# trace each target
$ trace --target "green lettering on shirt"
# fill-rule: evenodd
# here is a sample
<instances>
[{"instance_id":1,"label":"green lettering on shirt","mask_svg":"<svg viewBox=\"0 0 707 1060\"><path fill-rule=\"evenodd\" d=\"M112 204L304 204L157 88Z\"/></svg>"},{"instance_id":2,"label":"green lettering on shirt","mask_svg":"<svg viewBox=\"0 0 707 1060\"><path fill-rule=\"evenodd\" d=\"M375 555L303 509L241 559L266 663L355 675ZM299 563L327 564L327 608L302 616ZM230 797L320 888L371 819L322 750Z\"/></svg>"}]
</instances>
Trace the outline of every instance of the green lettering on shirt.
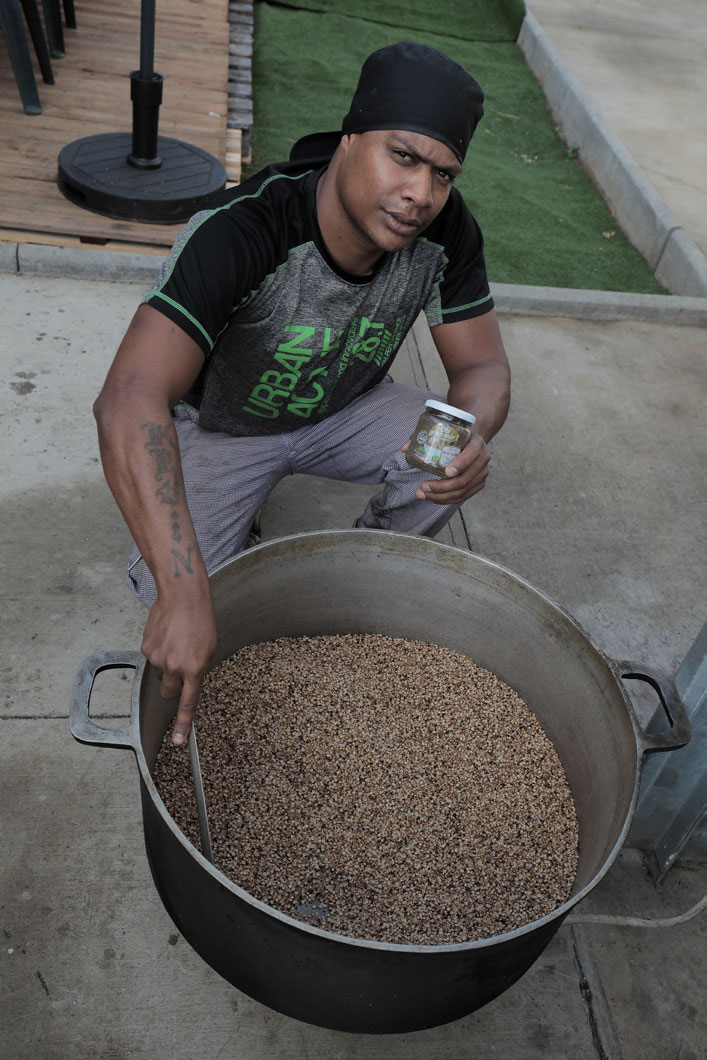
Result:
<instances>
[{"instance_id":1,"label":"green lettering on shirt","mask_svg":"<svg viewBox=\"0 0 707 1060\"><path fill-rule=\"evenodd\" d=\"M333 329L326 327L324 341L321 356L325 356L330 353L336 350L340 345L343 334L343 329L339 329L335 338L332 338L333 333Z\"/></svg>"},{"instance_id":2,"label":"green lettering on shirt","mask_svg":"<svg viewBox=\"0 0 707 1060\"><path fill-rule=\"evenodd\" d=\"M287 368L292 372L299 376L303 364L307 363L311 356L311 351L307 351L298 356L292 353L281 352L279 347L274 356L274 360L279 364Z\"/></svg>"},{"instance_id":3,"label":"green lettering on shirt","mask_svg":"<svg viewBox=\"0 0 707 1060\"><path fill-rule=\"evenodd\" d=\"M286 332L295 333L295 337L291 338L288 342L283 342L278 345L278 351L283 352L294 352L297 347L300 347L300 352L311 355L313 349L302 350L300 344L312 338L315 334L315 327L311 326L297 325L288 325L284 328Z\"/></svg>"},{"instance_id":4,"label":"green lettering on shirt","mask_svg":"<svg viewBox=\"0 0 707 1060\"><path fill-rule=\"evenodd\" d=\"M263 373L243 406L243 411L252 415L273 419L278 417L283 410L303 418L310 418L315 413L323 414L329 404L331 396L316 379L321 376L323 381L328 376L330 367L336 366L336 378L340 377L351 364L354 358L367 364L372 362L381 368L385 365L399 342L405 317L397 317L394 325L388 326L383 322L376 322L364 315L352 318L342 350L343 329L325 327L320 357L339 352L338 357L309 371L303 383L303 367L310 362L318 344L314 340L316 328L309 325L287 325L284 330L289 336L279 344L273 355L272 366ZM296 391L300 386L311 388L308 395Z\"/></svg>"}]
</instances>

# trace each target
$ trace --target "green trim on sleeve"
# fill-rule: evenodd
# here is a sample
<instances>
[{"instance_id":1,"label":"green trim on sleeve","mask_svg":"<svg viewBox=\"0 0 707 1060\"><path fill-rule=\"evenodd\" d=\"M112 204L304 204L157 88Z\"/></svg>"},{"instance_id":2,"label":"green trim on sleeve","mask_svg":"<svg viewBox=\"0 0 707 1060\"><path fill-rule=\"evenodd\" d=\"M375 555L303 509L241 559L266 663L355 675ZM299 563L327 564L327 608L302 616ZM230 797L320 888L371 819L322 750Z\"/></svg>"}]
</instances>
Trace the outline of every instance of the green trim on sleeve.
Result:
<instances>
[{"instance_id":1,"label":"green trim on sleeve","mask_svg":"<svg viewBox=\"0 0 707 1060\"><path fill-rule=\"evenodd\" d=\"M208 344L210 352L213 348L214 342L199 321L182 306L174 300L159 290L148 294L144 301L147 303L153 298L158 297L164 300L181 313L198 329L205 338Z\"/></svg>"},{"instance_id":2,"label":"green trim on sleeve","mask_svg":"<svg viewBox=\"0 0 707 1060\"><path fill-rule=\"evenodd\" d=\"M446 309L440 309L441 315L458 312L478 306L490 300L492 297L490 291L487 295L477 300L467 304L455 307L451 307Z\"/></svg>"},{"instance_id":3,"label":"green trim on sleeve","mask_svg":"<svg viewBox=\"0 0 707 1060\"><path fill-rule=\"evenodd\" d=\"M274 174L263 182L255 193L237 195L227 203L208 211L201 211L193 216L191 220L177 237L177 241L173 249L176 250L171 261L169 269L161 284L160 290L169 282L180 255L187 243L202 224L218 213L229 209L236 204L251 199L257 199L274 180L282 179L294 181L302 179L310 174L312 169L296 175L282 174ZM200 213L204 214L197 223L190 228L192 222ZM179 245L180 235L184 235L183 241Z\"/></svg>"}]
</instances>

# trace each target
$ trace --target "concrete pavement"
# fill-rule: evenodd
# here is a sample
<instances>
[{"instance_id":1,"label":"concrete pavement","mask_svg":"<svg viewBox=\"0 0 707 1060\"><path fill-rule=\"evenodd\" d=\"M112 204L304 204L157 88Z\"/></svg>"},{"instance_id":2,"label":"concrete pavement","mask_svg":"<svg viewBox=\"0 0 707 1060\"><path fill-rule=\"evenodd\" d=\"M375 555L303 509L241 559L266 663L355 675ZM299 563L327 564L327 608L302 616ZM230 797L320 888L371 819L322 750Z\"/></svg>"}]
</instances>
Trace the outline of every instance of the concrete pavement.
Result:
<instances>
[{"instance_id":1,"label":"concrete pavement","mask_svg":"<svg viewBox=\"0 0 707 1060\"><path fill-rule=\"evenodd\" d=\"M689 228L679 222L611 125L611 109L608 116L571 70L538 19L528 9L517 41L528 65L544 91L551 115L563 139L599 190L617 224L646 261L656 279L673 294L707 296L707 259L692 238ZM635 13L621 36L617 54L619 65L633 70L633 81L644 91L638 100L632 100L634 122L637 115L653 122L641 143L651 145L661 130L655 124L655 97L660 94L652 79L648 85L640 76L641 67L635 61L634 36L641 36L643 25ZM601 67L602 46L608 34L592 36L587 51L598 60L585 68L589 72ZM583 9L580 4L578 29L583 29ZM621 85L620 77L614 77L610 86ZM671 40L673 52L679 47L679 40Z\"/></svg>"},{"instance_id":2,"label":"concrete pavement","mask_svg":"<svg viewBox=\"0 0 707 1060\"><path fill-rule=\"evenodd\" d=\"M3 836L0 974L6 1003L0 1011L3 1053L14 1060L79 1060L215 1056L249 1058L525 1058L698 1059L706 1031L701 1003L704 917L663 929L583 924L565 925L530 972L496 1001L463 1021L415 1035L382 1037L343 1035L306 1026L270 1011L224 983L191 951L167 916L151 881L142 842L137 772L130 753L77 745L67 733L66 718L75 665L88 651L138 647L144 615L122 584L128 536L101 476L90 406L142 288L123 284L3 275L0 285L5 321L3 348L5 470L1 509L5 597L2 783ZM673 671L699 630L704 589L694 562L705 534L697 509L705 453L696 426L704 381L704 330L687 326L504 317L501 325L515 372L515 402L507 425L496 441L489 487L459 515L444 537L507 565L577 616L596 645L614 657L635 657ZM582 907L626 916L671 917L692 907L704 890L704 870L682 864L655 888L635 852L627 851ZM317 527L349 526L367 491L298 478L283 481L262 514L265 537ZM396 369L398 377L422 380L435 391L443 382L425 330L416 326ZM127 713L129 682L118 671L99 680L94 712L112 718ZM636 707L645 721L655 707L650 697L636 695Z\"/></svg>"},{"instance_id":3,"label":"concrete pavement","mask_svg":"<svg viewBox=\"0 0 707 1060\"><path fill-rule=\"evenodd\" d=\"M702 0L678 0L668 5L657 0L530 0L529 7L588 97L600 109L604 117L685 231L689 233L703 254L707 254L707 115L701 103L707 95L707 17Z\"/></svg>"}]
</instances>

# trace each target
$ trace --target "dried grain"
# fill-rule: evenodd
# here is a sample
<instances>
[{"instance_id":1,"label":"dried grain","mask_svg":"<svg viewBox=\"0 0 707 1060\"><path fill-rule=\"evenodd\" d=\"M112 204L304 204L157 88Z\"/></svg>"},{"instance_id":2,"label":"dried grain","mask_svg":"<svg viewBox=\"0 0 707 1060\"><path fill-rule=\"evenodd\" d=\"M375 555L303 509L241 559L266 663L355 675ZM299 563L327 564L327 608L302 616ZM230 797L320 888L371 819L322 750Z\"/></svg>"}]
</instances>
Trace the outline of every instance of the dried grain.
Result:
<instances>
[{"instance_id":1,"label":"dried grain","mask_svg":"<svg viewBox=\"0 0 707 1060\"><path fill-rule=\"evenodd\" d=\"M536 718L517 693L467 657L436 645L369 634L290 638L246 646L207 675L198 710L198 742L216 866L250 894L296 918L345 935L399 943L435 945L495 936L548 914L568 898L576 872L578 836L574 804L559 757ZM199 833L187 752L172 745L167 733L153 775L170 815L198 848Z\"/></svg>"}]
</instances>

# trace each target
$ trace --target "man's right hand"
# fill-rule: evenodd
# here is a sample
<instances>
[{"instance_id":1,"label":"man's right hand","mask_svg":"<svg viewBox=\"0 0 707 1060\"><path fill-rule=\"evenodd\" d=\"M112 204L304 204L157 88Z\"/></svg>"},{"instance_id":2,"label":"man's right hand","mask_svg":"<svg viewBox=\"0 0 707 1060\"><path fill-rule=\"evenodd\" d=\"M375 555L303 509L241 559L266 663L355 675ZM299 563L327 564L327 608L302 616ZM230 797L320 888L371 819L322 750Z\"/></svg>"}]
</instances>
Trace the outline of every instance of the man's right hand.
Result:
<instances>
[{"instance_id":1,"label":"man's right hand","mask_svg":"<svg viewBox=\"0 0 707 1060\"><path fill-rule=\"evenodd\" d=\"M171 410L190 388L204 364L205 353L193 338L151 305L140 305L123 339L93 410L97 419L100 451L106 478L140 552L157 585L158 599L152 608L144 631L142 649L161 681L161 695L180 701L172 738L175 743L183 743L188 735L206 669L216 648L217 634L209 583L186 498L178 436Z\"/></svg>"},{"instance_id":2,"label":"man's right hand","mask_svg":"<svg viewBox=\"0 0 707 1060\"><path fill-rule=\"evenodd\" d=\"M159 597L151 609L143 634L142 649L161 683L160 692L164 699L180 699L178 711L172 733L172 743L180 745L186 741L195 714L205 672L217 646L217 626L207 582L206 591L197 598L190 594L188 598L176 600Z\"/></svg>"}]
</instances>

